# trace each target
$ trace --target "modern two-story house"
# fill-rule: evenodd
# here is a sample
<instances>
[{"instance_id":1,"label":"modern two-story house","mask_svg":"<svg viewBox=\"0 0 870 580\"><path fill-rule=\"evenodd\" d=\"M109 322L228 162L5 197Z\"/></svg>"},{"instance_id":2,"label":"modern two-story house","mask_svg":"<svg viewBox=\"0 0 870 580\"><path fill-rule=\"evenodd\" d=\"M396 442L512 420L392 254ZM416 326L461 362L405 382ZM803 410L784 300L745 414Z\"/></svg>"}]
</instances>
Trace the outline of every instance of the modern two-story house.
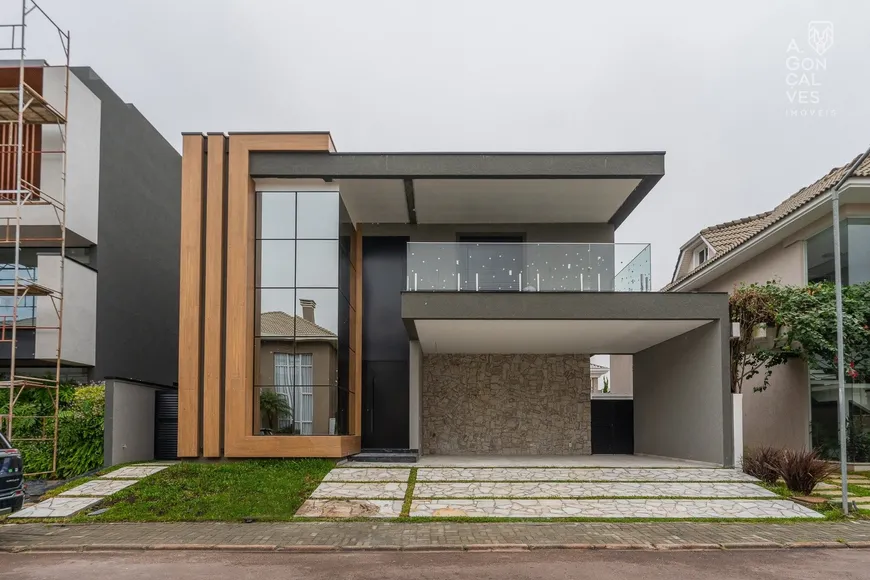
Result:
<instances>
[{"instance_id":1,"label":"modern two-story house","mask_svg":"<svg viewBox=\"0 0 870 580\"><path fill-rule=\"evenodd\" d=\"M54 374L60 347L61 379L85 382L114 376L170 386L176 379L178 246L179 232L178 204L181 160L179 154L132 104L124 101L90 67L51 66L36 60L22 63L30 112L25 116L21 176L32 194L20 209L20 248L17 271L21 293L16 301L11 291L16 273L15 237L18 218L14 193L0 196L0 375L5 380L10 372L12 351L12 320L16 320L15 376ZM0 89L4 110L0 134L0 189L9 193L17 188L17 110L20 61L0 61ZM62 321L58 320L57 296L60 292L61 262L63 262ZM65 200L61 203L61 181L65 181ZM61 255L61 238L65 239L65 255Z\"/></svg>"},{"instance_id":2,"label":"modern two-story house","mask_svg":"<svg viewBox=\"0 0 870 580\"><path fill-rule=\"evenodd\" d=\"M673 457L724 465L734 464L727 354L729 331L727 293L652 293L648 244L614 244L614 231L664 175L664 153L338 153L329 133L236 133L183 135L179 346L179 457L346 457L367 450L396 450L413 455L582 455L621 452ZM633 406L626 416L591 398L590 355L633 354ZM312 327L335 356L318 356L310 351Z\"/></svg>"}]
</instances>

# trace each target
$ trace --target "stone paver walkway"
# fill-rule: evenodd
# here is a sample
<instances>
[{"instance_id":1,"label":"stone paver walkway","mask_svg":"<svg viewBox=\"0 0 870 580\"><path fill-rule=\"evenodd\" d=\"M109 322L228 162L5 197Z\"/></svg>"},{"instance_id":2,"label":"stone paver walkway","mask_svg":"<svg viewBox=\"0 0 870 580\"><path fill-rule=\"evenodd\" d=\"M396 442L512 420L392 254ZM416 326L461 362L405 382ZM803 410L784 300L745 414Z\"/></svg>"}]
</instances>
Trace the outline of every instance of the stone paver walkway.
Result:
<instances>
[{"instance_id":1,"label":"stone paver walkway","mask_svg":"<svg viewBox=\"0 0 870 580\"><path fill-rule=\"evenodd\" d=\"M812 518L823 518L820 513L787 500L715 500L621 499L576 500L556 499L443 499L413 501L410 510L410 517L457 517L551 518L579 517L594 518Z\"/></svg>"},{"instance_id":2,"label":"stone paver walkway","mask_svg":"<svg viewBox=\"0 0 870 580\"><path fill-rule=\"evenodd\" d=\"M419 468L416 481L603 481L607 482L626 481L685 482L723 481L752 482L757 480L741 471L732 469L685 468L681 469L658 468L472 468Z\"/></svg>"},{"instance_id":3,"label":"stone paver walkway","mask_svg":"<svg viewBox=\"0 0 870 580\"><path fill-rule=\"evenodd\" d=\"M403 500L383 500L375 499L367 500L345 499L308 499L295 514L300 517L344 518L359 517L386 518L396 518L400 516L403 506Z\"/></svg>"},{"instance_id":4,"label":"stone paver walkway","mask_svg":"<svg viewBox=\"0 0 870 580\"><path fill-rule=\"evenodd\" d=\"M341 468L330 471L324 478L323 482L407 482L410 472L410 468Z\"/></svg>"},{"instance_id":5,"label":"stone paver walkway","mask_svg":"<svg viewBox=\"0 0 870 580\"><path fill-rule=\"evenodd\" d=\"M407 484L390 482L378 483L342 483L324 482L312 493L311 498L352 498L375 499L404 499L406 492Z\"/></svg>"},{"instance_id":6,"label":"stone paver walkway","mask_svg":"<svg viewBox=\"0 0 870 580\"><path fill-rule=\"evenodd\" d=\"M103 497L108 496L135 484L140 480L134 479L96 479L61 493L60 497L71 496L98 497Z\"/></svg>"},{"instance_id":7,"label":"stone paver walkway","mask_svg":"<svg viewBox=\"0 0 870 580\"><path fill-rule=\"evenodd\" d=\"M492 467L417 467L409 512L401 513L411 480L412 468L339 466L331 471L312 495L295 514L300 517L362 517L383 518L401 515L413 517L594 518L663 518L680 519L703 518L822 518L816 511L787 500L756 484L755 479L738 470L707 468L650 468L592 467L572 468Z\"/></svg>"},{"instance_id":8,"label":"stone paver walkway","mask_svg":"<svg viewBox=\"0 0 870 580\"><path fill-rule=\"evenodd\" d=\"M585 483L575 482L561 483L539 482L465 482L439 483L417 482L414 492L414 498L543 498L630 497L674 497L749 498L778 497L774 492L754 484L746 483L699 483L695 482L679 483L653 483L611 482Z\"/></svg>"},{"instance_id":9,"label":"stone paver walkway","mask_svg":"<svg viewBox=\"0 0 870 580\"><path fill-rule=\"evenodd\" d=\"M313 551L326 549L447 550L502 548L526 549L533 548L740 548L832 546L870 547L870 521L842 522L800 522L784 524L758 523L703 523L697 522L629 523L595 522L586 523L546 522L467 523L460 522L405 523L369 521L365 522L202 523L159 523L66 525L34 524L0 525L0 551L48 550L179 549L204 549L209 548Z\"/></svg>"},{"instance_id":10,"label":"stone paver walkway","mask_svg":"<svg viewBox=\"0 0 870 580\"><path fill-rule=\"evenodd\" d=\"M37 503L11 515L10 519L24 519L69 517L81 511L95 506L101 502L104 498L136 483L142 478L155 474L171 466L171 463L149 463L123 467L63 492L56 497Z\"/></svg>"},{"instance_id":11,"label":"stone paver walkway","mask_svg":"<svg viewBox=\"0 0 870 580\"><path fill-rule=\"evenodd\" d=\"M26 508L9 516L11 518L42 518L67 517L94 505L102 501L102 498L72 497L62 497L58 496L41 502L35 505Z\"/></svg>"}]
</instances>

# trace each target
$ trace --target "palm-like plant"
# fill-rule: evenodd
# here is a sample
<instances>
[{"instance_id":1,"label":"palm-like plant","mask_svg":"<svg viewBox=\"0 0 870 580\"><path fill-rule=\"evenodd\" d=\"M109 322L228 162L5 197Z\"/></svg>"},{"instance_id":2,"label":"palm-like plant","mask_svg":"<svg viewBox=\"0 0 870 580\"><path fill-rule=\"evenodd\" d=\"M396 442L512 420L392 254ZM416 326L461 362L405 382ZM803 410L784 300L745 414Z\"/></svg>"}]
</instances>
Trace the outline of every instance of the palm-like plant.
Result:
<instances>
[{"instance_id":1,"label":"palm-like plant","mask_svg":"<svg viewBox=\"0 0 870 580\"><path fill-rule=\"evenodd\" d=\"M278 422L279 418L288 418L291 422L293 411L285 396L274 391L268 390L264 390L260 392L259 401L261 418L265 429L273 430L278 428Z\"/></svg>"}]
</instances>

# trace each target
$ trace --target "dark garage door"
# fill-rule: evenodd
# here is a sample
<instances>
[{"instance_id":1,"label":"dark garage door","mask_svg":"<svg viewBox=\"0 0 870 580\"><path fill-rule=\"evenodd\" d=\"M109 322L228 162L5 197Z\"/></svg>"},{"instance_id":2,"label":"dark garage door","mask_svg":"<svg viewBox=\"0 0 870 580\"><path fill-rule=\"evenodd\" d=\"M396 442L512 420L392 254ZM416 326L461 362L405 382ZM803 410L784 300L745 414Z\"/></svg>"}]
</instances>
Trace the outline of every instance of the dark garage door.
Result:
<instances>
[{"instance_id":1,"label":"dark garage door","mask_svg":"<svg viewBox=\"0 0 870 580\"><path fill-rule=\"evenodd\" d=\"M155 396L155 434L154 457L158 460L172 460L177 459L178 415L178 396L177 391L156 391Z\"/></svg>"},{"instance_id":2,"label":"dark garage door","mask_svg":"<svg viewBox=\"0 0 870 580\"><path fill-rule=\"evenodd\" d=\"M634 454L633 418L633 400L628 399L592 399L591 413L592 417L592 454Z\"/></svg>"}]
</instances>

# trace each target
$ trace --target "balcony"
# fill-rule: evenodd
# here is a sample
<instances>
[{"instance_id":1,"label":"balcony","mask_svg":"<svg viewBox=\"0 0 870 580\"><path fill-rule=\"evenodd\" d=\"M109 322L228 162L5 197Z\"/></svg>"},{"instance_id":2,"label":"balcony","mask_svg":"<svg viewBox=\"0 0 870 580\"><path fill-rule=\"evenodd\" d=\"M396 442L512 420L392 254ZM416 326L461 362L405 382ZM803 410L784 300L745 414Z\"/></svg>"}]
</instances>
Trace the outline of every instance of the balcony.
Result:
<instances>
[{"instance_id":1,"label":"balcony","mask_svg":"<svg viewBox=\"0 0 870 580\"><path fill-rule=\"evenodd\" d=\"M650 244L562 243L466 243L412 242L407 244L407 291L553 292L647 292L651 290Z\"/></svg>"}]
</instances>

